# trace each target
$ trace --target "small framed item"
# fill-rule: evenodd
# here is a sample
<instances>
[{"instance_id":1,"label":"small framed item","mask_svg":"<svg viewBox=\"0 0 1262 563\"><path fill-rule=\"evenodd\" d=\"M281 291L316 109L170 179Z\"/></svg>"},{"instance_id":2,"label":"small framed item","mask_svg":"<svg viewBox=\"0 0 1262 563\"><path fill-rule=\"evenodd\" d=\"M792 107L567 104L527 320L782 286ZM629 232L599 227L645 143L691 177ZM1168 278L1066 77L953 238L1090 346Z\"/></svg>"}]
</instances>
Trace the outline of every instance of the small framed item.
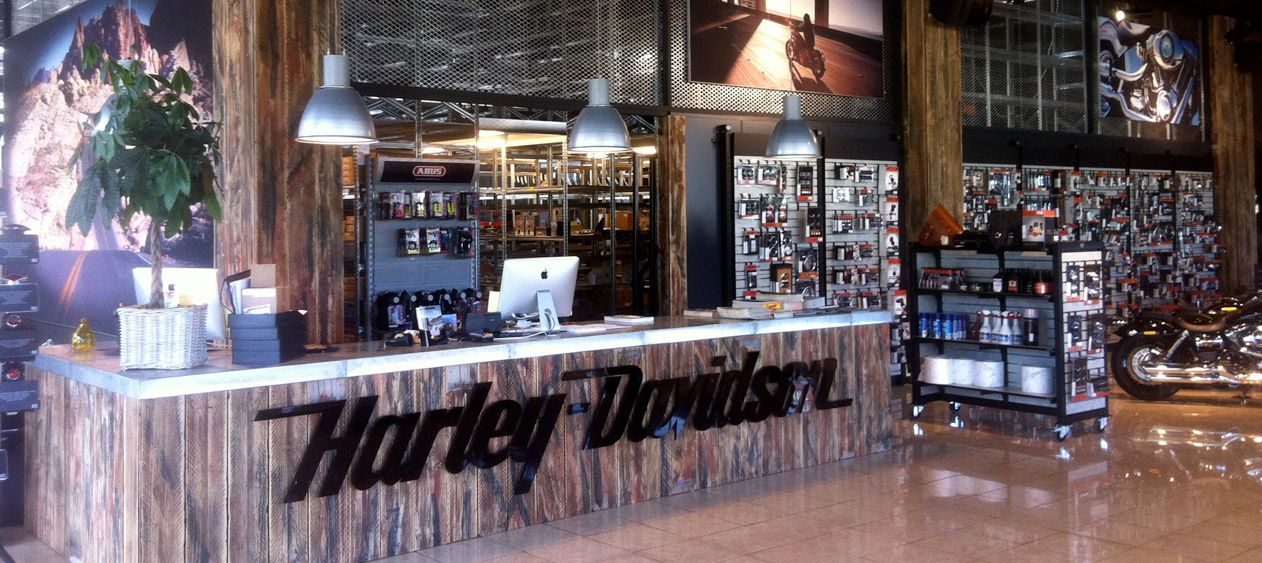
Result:
<instances>
[{"instance_id":1,"label":"small framed item","mask_svg":"<svg viewBox=\"0 0 1262 563\"><path fill-rule=\"evenodd\" d=\"M748 162L742 162L737 167L736 180L738 184L745 185L751 185L756 183L757 176L755 164Z\"/></svg>"},{"instance_id":2,"label":"small framed item","mask_svg":"<svg viewBox=\"0 0 1262 563\"><path fill-rule=\"evenodd\" d=\"M771 265L771 272L772 288L774 293L790 293L794 287L794 266L790 263L775 263Z\"/></svg>"},{"instance_id":3,"label":"small framed item","mask_svg":"<svg viewBox=\"0 0 1262 563\"><path fill-rule=\"evenodd\" d=\"M799 166L797 169L797 195L802 198L814 197L815 193L814 176L814 168L811 166Z\"/></svg>"},{"instance_id":4,"label":"small framed item","mask_svg":"<svg viewBox=\"0 0 1262 563\"><path fill-rule=\"evenodd\" d=\"M441 229L431 228L427 229L421 229L424 231L425 249L425 253L430 254L437 254L442 252L442 238Z\"/></svg>"},{"instance_id":5,"label":"small framed item","mask_svg":"<svg viewBox=\"0 0 1262 563\"><path fill-rule=\"evenodd\" d=\"M758 166L758 177L757 181L758 185L775 186L780 186L780 165L765 163Z\"/></svg>"},{"instance_id":6,"label":"small framed item","mask_svg":"<svg viewBox=\"0 0 1262 563\"><path fill-rule=\"evenodd\" d=\"M399 230L399 245L398 254L401 256L412 256L421 254L420 239L420 233L418 228L404 228Z\"/></svg>"}]
</instances>

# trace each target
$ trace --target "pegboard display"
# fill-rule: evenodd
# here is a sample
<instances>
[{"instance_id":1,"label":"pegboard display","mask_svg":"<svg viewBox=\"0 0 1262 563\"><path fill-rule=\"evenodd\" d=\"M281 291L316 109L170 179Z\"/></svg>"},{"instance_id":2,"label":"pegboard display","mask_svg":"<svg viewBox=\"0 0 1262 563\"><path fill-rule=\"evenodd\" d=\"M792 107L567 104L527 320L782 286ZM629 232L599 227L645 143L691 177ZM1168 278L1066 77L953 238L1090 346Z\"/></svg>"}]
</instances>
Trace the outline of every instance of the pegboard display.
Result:
<instances>
[{"instance_id":1,"label":"pegboard display","mask_svg":"<svg viewBox=\"0 0 1262 563\"><path fill-rule=\"evenodd\" d=\"M378 157L372 161L372 178L365 203L367 242L364 260L367 282L366 296L375 303L383 295L473 289L478 288L477 271L479 261L476 182L478 161L454 161ZM373 322L378 329L389 324L377 320Z\"/></svg>"},{"instance_id":2,"label":"pegboard display","mask_svg":"<svg viewBox=\"0 0 1262 563\"><path fill-rule=\"evenodd\" d=\"M994 211L1021 211L1023 237L1037 238L1030 228L1042 218L1041 225L1054 241L1102 241L1105 259L1105 312L1111 316L1125 318L1134 311L1146 308L1164 309L1179 306L1204 307L1221 298L1217 272L1220 268L1219 227L1214 217L1212 174L1207 173L1143 170L1042 168L987 165L965 165L963 223L967 230L986 231Z\"/></svg>"},{"instance_id":3,"label":"pegboard display","mask_svg":"<svg viewBox=\"0 0 1262 563\"><path fill-rule=\"evenodd\" d=\"M793 293L822 298L822 302L846 310L891 310L896 318L891 333L892 375L902 374L905 361L903 340L910 335L905 316L907 294L901 287L899 169L891 162L826 159L819 161L779 161L737 155L733 172L735 215L735 262L737 286L733 300L760 299L771 293Z\"/></svg>"},{"instance_id":4,"label":"pegboard display","mask_svg":"<svg viewBox=\"0 0 1262 563\"><path fill-rule=\"evenodd\" d=\"M1176 242L1178 266L1177 270L1181 276L1185 303L1191 307L1202 308L1210 305L1222 297L1218 273L1221 267L1221 250L1218 237L1221 229L1215 217L1214 184L1212 174L1201 172L1177 172L1176 177L1176 202L1177 224Z\"/></svg>"}]
</instances>

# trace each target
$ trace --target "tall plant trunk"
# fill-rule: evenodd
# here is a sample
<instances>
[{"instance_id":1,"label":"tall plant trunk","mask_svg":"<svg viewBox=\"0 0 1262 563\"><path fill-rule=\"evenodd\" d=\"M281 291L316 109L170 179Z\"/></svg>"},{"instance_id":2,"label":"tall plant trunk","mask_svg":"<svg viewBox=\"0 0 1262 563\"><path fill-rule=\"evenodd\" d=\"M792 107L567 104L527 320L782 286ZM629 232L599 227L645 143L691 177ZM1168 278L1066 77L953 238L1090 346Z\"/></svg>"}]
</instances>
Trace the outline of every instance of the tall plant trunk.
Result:
<instances>
[{"instance_id":1,"label":"tall plant trunk","mask_svg":"<svg viewBox=\"0 0 1262 563\"><path fill-rule=\"evenodd\" d=\"M165 306L163 297L164 291L162 280L162 226L161 222L152 218L149 230L149 240L151 255L151 282L149 308L161 308Z\"/></svg>"}]
</instances>

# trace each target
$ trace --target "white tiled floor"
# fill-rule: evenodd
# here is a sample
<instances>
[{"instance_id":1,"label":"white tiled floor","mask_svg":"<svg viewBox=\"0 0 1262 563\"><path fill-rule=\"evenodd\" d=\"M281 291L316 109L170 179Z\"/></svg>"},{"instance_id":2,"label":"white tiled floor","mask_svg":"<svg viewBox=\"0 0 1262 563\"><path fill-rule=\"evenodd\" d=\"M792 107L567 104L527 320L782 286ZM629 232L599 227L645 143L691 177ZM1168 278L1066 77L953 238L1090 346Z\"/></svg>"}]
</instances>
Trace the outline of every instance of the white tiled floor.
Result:
<instances>
[{"instance_id":1,"label":"white tiled floor","mask_svg":"<svg viewBox=\"0 0 1262 563\"><path fill-rule=\"evenodd\" d=\"M954 428L933 423L900 423L906 444L886 453L652 501L453 544L395 558L390 562L475 561L784 561L1140 561L1262 561L1262 400L1242 403L1229 393L1182 393L1169 403L1152 404L1116 399L1112 426L1106 433L1072 437L1061 444L1045 434L1034 437L993 429ZM0 539L18 561L59 561L47 548L12 529L0 534Z\"/></svg>"},{"instance_id":2,"label":"white tiled floor","mask_svg":"<svg viewBox=\"0 0 1262 563\"><path fill-rule=\"evenodd\" d=\"M1183 393L1172 402L1155 404L1116 399L1112 426L1106 433L1072 437L1062 444L1045 434L1026 438L996 429L962 429L927 423L901 422L907 444L891 452L596 513L445 546L388 561L436 561L936 561L1262 561L1262 407L1237 401L1231 393Z\"/></svg>"}]
</instances>

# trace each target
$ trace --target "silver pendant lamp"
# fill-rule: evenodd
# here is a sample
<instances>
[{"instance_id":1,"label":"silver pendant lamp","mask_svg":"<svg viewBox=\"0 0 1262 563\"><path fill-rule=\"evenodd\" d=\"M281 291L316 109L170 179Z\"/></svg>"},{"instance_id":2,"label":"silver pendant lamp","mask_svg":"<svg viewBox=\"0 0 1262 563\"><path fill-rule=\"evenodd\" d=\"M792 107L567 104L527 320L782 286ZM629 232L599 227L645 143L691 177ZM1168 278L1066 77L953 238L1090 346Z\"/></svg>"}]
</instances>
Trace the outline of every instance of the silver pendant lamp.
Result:
<instances>
[{"instance_id":1,"label":"silver pendant lamp","mask_svg":"<svg viewBox=\"0 0 1262 563\"><path fill-rule=\"evenodd\" d=\"M629 135L626 125L618 111L610 105L609 80L600 78L589 81L589 102L576 119L568 136L568 148L571 153L604 154L625 152L631 150Z\"/></svg>"},{"instance_id":2,"label":"silver pendant lamp","mask_svg":"<svg viewBox=\"0 0 1262 563\"><path fill-rule=\"evenodd\" d=\"M348 57L344 55L327 54L323 56L324 84L313 94L304 111L299 125L296 141L304 143L334 145L360 145L378 142L373 121L361 96L350 86Z\"/></svg>"},{"instance_id":3,"label":"silver pendant lamp","mask_svg":"<svg viewBox=\"0 0 1262 563\"><path fill-rule=\"evenodd\" d=\"M767 144L766 157L780 159L814 159L820 157L820 150L818 141L808 125L802 118L802 100L799 94L787 94L783 100L784 109L782 118L776 125Z\"/></svg>"}]
</instances>

